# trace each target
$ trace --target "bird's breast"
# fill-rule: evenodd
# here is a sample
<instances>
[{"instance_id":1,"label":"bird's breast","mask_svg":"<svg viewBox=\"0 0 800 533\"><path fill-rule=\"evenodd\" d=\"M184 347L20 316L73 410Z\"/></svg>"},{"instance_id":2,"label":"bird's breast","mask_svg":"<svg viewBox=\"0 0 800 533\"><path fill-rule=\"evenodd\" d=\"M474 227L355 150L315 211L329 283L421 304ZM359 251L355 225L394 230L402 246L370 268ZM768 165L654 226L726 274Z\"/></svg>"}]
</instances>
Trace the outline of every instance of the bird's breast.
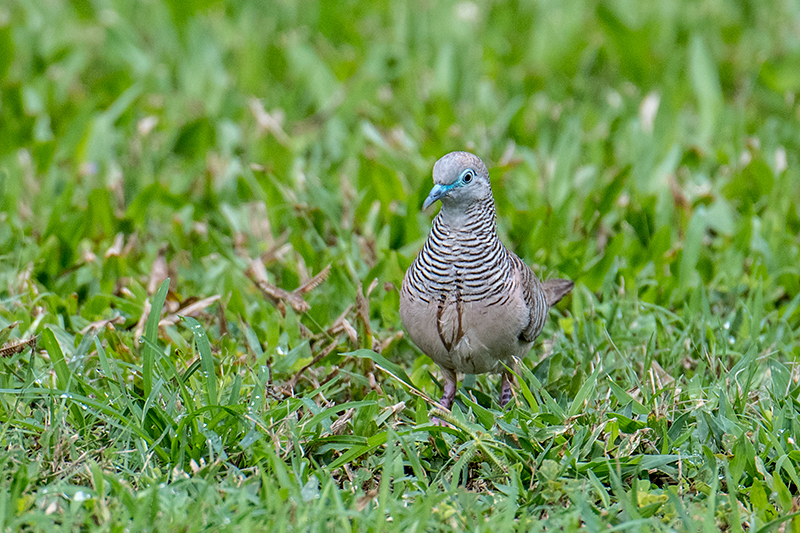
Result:
<instances>
[{"instance_id":1,"label":"bird's breast","mask_svg":"<svg viewBox=\"0 0 800 533\"><path fill-rule=\"evenodd\" d=\"M530 347L530 343L520 343L519 336L528 319L527 308L518 290L507 296L502 305L487 305L486 300L467 300L457 288L449 292L439 292L429 297L428 301L408 295L401 297L400 313L404 325L415 344L441 366L461 372L476 374L497 371L502 368L501 362L511 364L513 356L524 357Z\"/></svg>"}]
</instances>

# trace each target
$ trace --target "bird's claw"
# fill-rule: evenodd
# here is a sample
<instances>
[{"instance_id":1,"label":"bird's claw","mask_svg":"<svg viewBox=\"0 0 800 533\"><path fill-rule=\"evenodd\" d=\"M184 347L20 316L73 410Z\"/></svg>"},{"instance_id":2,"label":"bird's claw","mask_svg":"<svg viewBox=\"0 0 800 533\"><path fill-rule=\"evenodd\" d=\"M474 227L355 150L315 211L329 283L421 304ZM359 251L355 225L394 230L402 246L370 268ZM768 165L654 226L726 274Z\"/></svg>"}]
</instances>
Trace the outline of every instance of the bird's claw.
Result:
<instances>
[{"instance_id":1,"label":"bird's claw","mask_svg":"<svg viewBox=\"0 0 800 533\"><path fill-rule=\"evenodd\" d=\"M442 427L451 427L451 425L445 421L439 418L434 416L435 417L430 417L430 423L435 426Z\"/></svg>"}]
</instances>

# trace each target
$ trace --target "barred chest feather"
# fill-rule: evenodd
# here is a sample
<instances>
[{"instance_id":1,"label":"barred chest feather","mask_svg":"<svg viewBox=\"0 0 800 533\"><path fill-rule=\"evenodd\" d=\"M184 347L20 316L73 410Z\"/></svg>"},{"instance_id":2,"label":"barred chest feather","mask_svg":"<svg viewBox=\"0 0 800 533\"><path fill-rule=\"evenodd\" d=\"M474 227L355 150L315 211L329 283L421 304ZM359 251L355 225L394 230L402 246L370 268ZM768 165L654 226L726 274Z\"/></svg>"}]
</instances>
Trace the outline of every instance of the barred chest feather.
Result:
<instances>
[{"instance_id":1,"label":"barred chest feather","mask_svg":"<svg viewBox=\"0 0 800 533\"><path fill-rule=\"evenodd\" d=\"M524 356L531 344L519 341L519 334L526 325L528 314L511 258L494 231L493 209L490 221L480 220L459 230L451 229L437 217L427 241L411 268L407 272L402 286L400 312L401 317L413 341L426 353L442 366L470 373L480 373L498 370L501 361L510 363L512 356Z\"/></svg>"}]
</instances>

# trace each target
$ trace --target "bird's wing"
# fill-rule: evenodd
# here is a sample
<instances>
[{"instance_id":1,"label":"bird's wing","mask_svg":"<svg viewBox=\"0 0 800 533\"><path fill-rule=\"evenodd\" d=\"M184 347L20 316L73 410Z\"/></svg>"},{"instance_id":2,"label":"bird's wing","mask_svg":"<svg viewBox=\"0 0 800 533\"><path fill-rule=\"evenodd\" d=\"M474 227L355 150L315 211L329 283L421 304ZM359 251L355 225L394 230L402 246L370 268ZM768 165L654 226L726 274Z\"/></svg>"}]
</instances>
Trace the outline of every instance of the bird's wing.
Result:
<instances>
[{"instance_id":1,"label":"bird's wing","mask_svg":"<svg viewBox=\"0 0 800 533\"><path fill-rule=\"evenodd\" d=\"M520 334L520 340L524 342L532 342L541 332L544 326L549 308L547 297L542 285L530 268L520 259L515 254L510 254L512 260L517 274L517 278L521 286L524 300L529 312L529 320L527 325Z\"/></svg>"}]
</instances>

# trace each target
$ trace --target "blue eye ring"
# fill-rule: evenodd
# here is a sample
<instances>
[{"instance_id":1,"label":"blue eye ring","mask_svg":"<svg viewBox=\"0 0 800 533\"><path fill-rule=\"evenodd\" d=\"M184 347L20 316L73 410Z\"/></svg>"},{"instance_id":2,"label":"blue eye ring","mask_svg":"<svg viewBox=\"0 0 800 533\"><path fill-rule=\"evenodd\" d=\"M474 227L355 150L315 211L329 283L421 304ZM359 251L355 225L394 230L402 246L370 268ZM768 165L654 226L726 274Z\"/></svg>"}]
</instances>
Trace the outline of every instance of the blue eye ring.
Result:
<instances>
[{"instance_id":1,"label":"blue eye ring","mask_svg":"<svg viewBox=\"0 0 800 533\"><path fill-rule=\"evenodd\" d=\"M472 181L473 177L473 172L470 168L462 173L462 181L465 183L469 183Z\"/></svg>"}]
</instances>

